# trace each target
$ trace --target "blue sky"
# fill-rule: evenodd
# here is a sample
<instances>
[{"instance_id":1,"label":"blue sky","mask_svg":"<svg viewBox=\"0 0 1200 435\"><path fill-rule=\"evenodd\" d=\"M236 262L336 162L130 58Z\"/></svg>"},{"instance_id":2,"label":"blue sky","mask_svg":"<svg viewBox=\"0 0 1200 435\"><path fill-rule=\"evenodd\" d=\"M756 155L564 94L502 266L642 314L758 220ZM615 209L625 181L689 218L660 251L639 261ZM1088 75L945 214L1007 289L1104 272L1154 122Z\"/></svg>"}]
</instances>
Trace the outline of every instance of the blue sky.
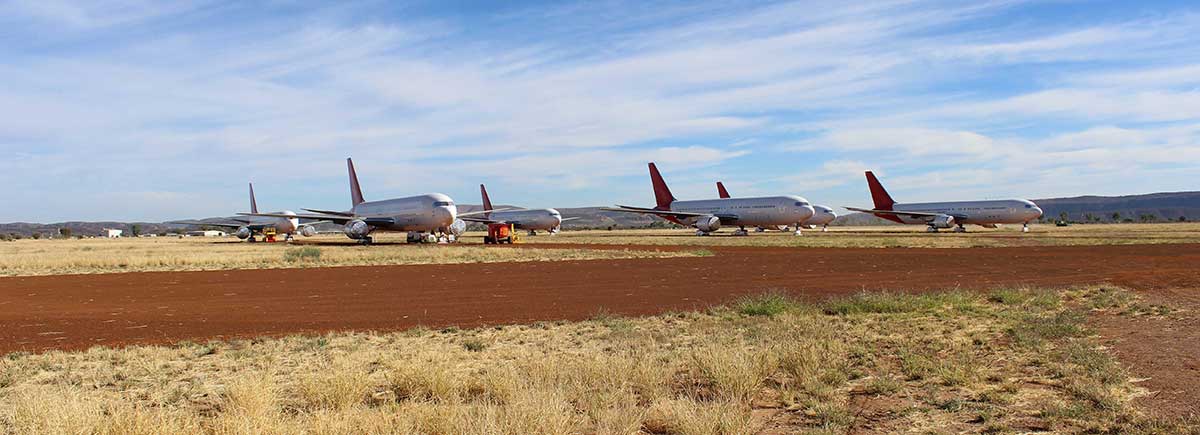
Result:
<instances>
[{"instance_id":1,"label":"blue sky","mask_svg":"<svg viewBox=\"0 0 1200 435\"><path fill-rule=\"evenodd\" d=\"M439 190L464 203L477 203L481 181L497 202L543 207L652 203L644 162L657 161L678 198L715 197L714 180L723 180L735 195L798 194L828 206L870 205L861 171L874 168L898 200L1109 195L1200 189L1200 7L1193 2L1064 1L690 2L599 1L583 2L265 2L0 0L0 184L0 221L155 220L228 214L246 209L245 182L254 181L263 208L346 208L349 204L343 159L354 156L368 200Z\"/></svg>"}]
</instances>

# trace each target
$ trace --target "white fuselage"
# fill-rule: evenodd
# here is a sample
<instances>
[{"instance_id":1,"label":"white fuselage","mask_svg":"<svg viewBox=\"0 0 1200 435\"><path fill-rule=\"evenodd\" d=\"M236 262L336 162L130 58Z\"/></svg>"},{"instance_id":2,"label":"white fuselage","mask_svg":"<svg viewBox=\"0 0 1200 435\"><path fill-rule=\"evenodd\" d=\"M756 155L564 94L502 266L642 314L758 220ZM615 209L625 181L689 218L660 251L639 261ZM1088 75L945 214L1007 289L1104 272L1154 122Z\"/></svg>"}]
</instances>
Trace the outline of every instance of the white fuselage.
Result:
<instances>
[{"instance_id":1,"label":"white fuselage","mask_svg":"<svg viewBox=\"0 0 1200 435\"><path fill-rule=\"evenodd\" d=\"M410 197L358 203L350 211L356 219L385 218L395 222L387 225L372 223L372 228L387 231L404 231L431 232L450 227L457 218L457 210L451 198L446 195L438 193L433 193Z\"/></svg>"},{"instance_id":2,"label":"white fuselage","mask_svg":"<svg viewBox=\"0 0 1200 435\"><path fill-rule=\"evenodd\" d=\"M496 221L509 222L514 223L516 228L530 231L539 230L544 230L548 231L556 229L561 225L562 219L561 214L555 209L551 208L549 209L536 209L505 211L497 211L489 213L485 216Z\"/></svg>"},{"instance_id":3,"label":"white fuselage","mask_svg":"<svg viewBox=\"0 0 1200 435\"><path fill-rule=\"evenodd\" d=\"M726 216L737 216L730 224L736 226L759 226L790 225L803 222L813 216L814 208L806 199L796 196L775 196L769 197L734 198L684 201L675 201L670 204L670 211L693 213L703 213L719 217ZM680 219L681 223L692 225L700 218L697 217Z\"/></svg>"},{"instance_id":4,"label":"white fuselage","mask_svg":"<svg viewBox=\"0 0 1200 435\"><path fill-rule=\"evenodd\" d=\"M249 222L248 226L259 227L273 227L278 234L295 234L300 227L299 218L293 218L273 217L257 216L249 216ZM284 210L286 211L271 212L271 214L282 214L295 215L295 212Z\"/></svg>"},{"instance_id":5,"label":"white fuselage","mask_svg":"<svg viewBox=\"0 0 1200 435\"><path fill-rule=\"evenodd\" d=\"M973 201L928 203L894 204L892 209L896 211L903 211L933 213L952 216L956 224L969 224L982 225L1027 223L1037 219L1042 216L1042 210L1029 200L1012 199L1006 200ZM930 218L920 218L911 216L897 215L904 224L926 224L930 223Z\"/></svg>"}]
</instances>

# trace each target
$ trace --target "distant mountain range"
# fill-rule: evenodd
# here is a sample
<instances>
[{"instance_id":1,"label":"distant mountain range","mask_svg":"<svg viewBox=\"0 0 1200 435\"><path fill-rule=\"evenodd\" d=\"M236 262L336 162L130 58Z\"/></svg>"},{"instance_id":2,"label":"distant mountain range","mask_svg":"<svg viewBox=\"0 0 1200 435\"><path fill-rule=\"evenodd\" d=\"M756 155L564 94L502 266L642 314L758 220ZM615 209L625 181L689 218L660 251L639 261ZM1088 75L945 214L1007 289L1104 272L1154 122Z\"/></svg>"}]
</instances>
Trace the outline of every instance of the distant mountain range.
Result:
<instances>
[{"instance_id":1,"label":"distant mountain range","mask_svg":"<svg viewBox=\"0 0 1200 435\"><path fill-rule=\"evenodd\" d=\"M1092 221L1107 222L1120 221L1177 221L1181 217L1189 221L1200 221L1200 192L1169 192L1114 197L1092 196L1042 199L1034 200L1045 212L1044 219L1048 221L1057 219L1065 212L1069 220L1079 222ZM61 229L65 228L74 236L98 236L106 229L123 229L126 235L131 235L135 226L140 234L160 234L194 228L182 225L144 222L114 222L66 222L46 224L20 222L0 224L0 235L15 234L25 238L35 234L58 237ZM648 215L603 211L598 207L558 208L565 217L580 217L563 224L566 229L595 228L641 228L653 226L669 226L665 221ZM860 212L838 217L832 225L887 225L893 223ZM460 205L460 210L466 212L482 209L480 205ZM329 225L322 225L323 229L337 229Z\"/></svg>"}]
</instances>

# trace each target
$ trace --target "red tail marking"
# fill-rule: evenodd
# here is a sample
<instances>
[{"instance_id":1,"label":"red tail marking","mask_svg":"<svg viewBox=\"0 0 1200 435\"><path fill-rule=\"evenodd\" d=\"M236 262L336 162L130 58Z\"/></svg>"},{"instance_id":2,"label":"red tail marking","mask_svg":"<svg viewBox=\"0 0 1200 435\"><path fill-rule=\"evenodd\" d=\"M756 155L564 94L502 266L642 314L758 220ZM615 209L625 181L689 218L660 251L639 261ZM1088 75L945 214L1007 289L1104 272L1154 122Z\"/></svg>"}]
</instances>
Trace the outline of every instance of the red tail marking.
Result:
<instances>
[{"instance_id":1,"label":"red tail marking","mask_svg":"<svg viewBox=\"0 0 1200 435\"><path fill-rule=\"evenodd\" d=\"M353 207L365 201L364 200L361 189L355 169L351 158L347 158L347 162L350 185L350 190Z\"/></svg>"},{"instance_id":2,"label":"red tail marking","mask_svg":"<svg viewBox=\"0 0 1200 435\"><path fill-rule=\"evenodd\" d=\"M893 210L895 202L891 197L872 171L865 171L866 176L870 192L872 196L875 210ZM904 223L898 216L890 214L876 214L878 217L900 223Z\"/></svg>"},{"instance_id":3,"label":"red tail marking","mask_svg":"<svg viewBox=\"0 0 1200 435\"><path fill-rule=\"evenodd\" d=\"M669 189L655 165L652 161L649 165L650 175L654 192L656 199L656 209L665 210L670 210L671 203L676 200Z\"/></svg>"},{"instance_id":4,"label":"red tail marking","mask_svg":"<svg viewBox=\"0 0 1200 435\"><path fill-rule=\"evenodd\" d=\"M481 183L480 188L482 200L484 210L488 211L493 210L493 207L488 194L484 185Z\"/></svg>"},{"instance_id":5,"label":"red tail marking","mask_svg":"<svg viewBox=\"0 0 1200 435\"><path fill-rule=\"evenodd\" d=\"M720 198L725 199L731 198L731 196L726 189L722 182L719 181L716 183L718 192Z\"/></svg>"},{"instance_id":6,"label":"red tail marking","mask_svg":"<svg viewBox=\"0 0 1200 435\"><path fill-rule=\"evenodd\" d=\"M250 208L251 213L258 213L254 191L252 183L249 183Z\"/></svg>"}]
</instances>

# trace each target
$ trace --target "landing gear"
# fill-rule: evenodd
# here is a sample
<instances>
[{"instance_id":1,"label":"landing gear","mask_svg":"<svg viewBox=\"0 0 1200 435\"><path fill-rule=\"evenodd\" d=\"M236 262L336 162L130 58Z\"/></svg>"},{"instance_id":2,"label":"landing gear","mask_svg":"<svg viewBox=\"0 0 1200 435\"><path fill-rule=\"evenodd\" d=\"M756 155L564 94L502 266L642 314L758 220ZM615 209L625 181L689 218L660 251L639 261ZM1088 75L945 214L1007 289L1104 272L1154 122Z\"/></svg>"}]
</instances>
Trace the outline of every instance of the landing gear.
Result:
<instances>
[{"instance_id":1,"label":"landing gear","mask_svg":"<svg viewBox=\"0 0 1200 435\"><path fill-rule=\"evenodd\" d=\"M767 231L766 230L766 229L762 227L756 227L755 230L755 232L759 232L759 233Z\"/></svg>"},{"instance_id":2,"label":"landing gear","mask_svg":"<svg viewBox=\"0 0 1200 435\"><path fill-rule=\"evenodd\" d=\"M796 223L795 226L796 229L794 233L795 236L802 236L802 228L800 223Z\"/></svg>"},{"instance_id":3,"label":"landing gear","mask_svg":"<svg viewBox=\"0 0 1200 435\"><path fill-rule=\"evenodd\" d=\"M697 230L696 232L696 236L708 236L710 233L700 230Z\"/></svg>"},{"instance_id":4,"label":"landing gear","mask_svg":"<svg viewBox=\"0 0 1200 435\"><path fill-rule=\"evenodd\" d=\"M1024 233L1028 233L1029 231L1029 224L1030 223L1026 222L1023 224L1022 231Z\"/></svg>"},{"instance_id":5,"label":"landing gear","mask_svg":"<svg viewBox=\"0 0 1200 435\"><path fill-rule=\"evenodd\" d=\"M932 225L929 225L926 230L926 232L931 233L938 233L939 231L937 227Z\"/></svg>"},{"instance_id":6,"label":"landing gear","mask_svg":"<svg viewBox=\"0 0 1200 435\"><path fill-rule=\"evenodd\" d=\"M528 233L529 236L536 236L537 234L538 233L534 230L529 230Z\"/></svg>"},{"instance_id":7,"label":"landing gear","mask_svg":"<svg viewBox=\"0 0 1200 435\"><path fill-rule=\"evenodd\" d=\"M283 240L287 243L290 243L294 241L294 237L293 234L289 234L291 233L285 235L285 239Z\"/></svg>"},{"instance_id":8,"label":"landing gear","mask_svg":"<svg viewBox=\"0 0 1200 435\"><path fill-rule=\"evenodd\" d=\"M373 238L370 236L366 236L359 239L358 238L358 243L365 246L370 245L373 243Z\"/></svg>"},{"instance_id":9,"label":"landing gear","mask_svg":"<svg viewBox=\"0 0 1200 435\"><path fill-rule=\"evenodd\" d=\"M827 232L828 230L828 224L823 224L821 232Z\"/></svg>"},{"instance_id":10,"label":"landing gear","mask_svg":"<svg viewBox=\"0 0 1200 435\"><path fill-rule=\"evenodd\" d=\"M953 231L956 233L965 233L966 231L965 227L964 226L960 224L961 225L956 226Z\"/></svg>"},{"instance_id":11,"label":"landing gear","mask_svg":"<svg viewBox=\"0 0 1200 435\"><path fill-rule=\"evenodd\" d=\"M746 230L744 226L743 226L736 230L731 234L734 236L748 236L749 232Z\"/></svg>"}]
</instances>

